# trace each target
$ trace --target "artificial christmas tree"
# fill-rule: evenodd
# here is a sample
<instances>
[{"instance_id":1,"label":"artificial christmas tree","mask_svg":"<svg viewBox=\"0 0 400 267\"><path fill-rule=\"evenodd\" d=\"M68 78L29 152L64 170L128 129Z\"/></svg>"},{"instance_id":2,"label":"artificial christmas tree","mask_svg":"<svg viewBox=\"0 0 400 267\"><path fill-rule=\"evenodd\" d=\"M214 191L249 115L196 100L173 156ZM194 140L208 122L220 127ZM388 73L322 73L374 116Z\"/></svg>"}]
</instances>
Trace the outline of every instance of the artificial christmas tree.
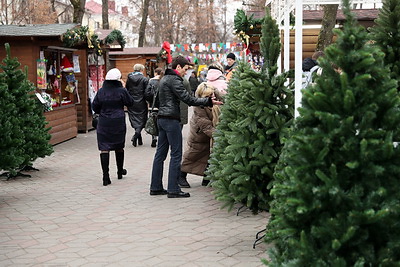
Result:
<instances>
[{"instance_id":1,"label":"artificial christmas tree","mask_svg":"<svg viewBox=\"0 0 400 267\"><path fill-rule=\"evenodd\" d=\"M282 141L293 118L293 93L285 84L288 77L288 72L277 76L277 61L280 51L279 31L276 22L268 14L262 25L261 51L264 56L264 64L261 72L254 72L248 63L241 62L234 73L234 77L229 84L229 90L225 103L222 107L220 119L215 136L215 145L209 161L208 177L213 181L212 186L217 199L224 202L230 210L236 202L246 206L254 213L269 209L269 191L268 186L273 176L274 169L283 145Z\"/></svg>"},{"instance_id":2,"label":"artificial christmas tree","mask_svg":"<svg viewBox=\"0 0 400 267\"><path fill-rule=\"evenodd\" d=\"M299 110L300 115L296 120L289 140L285 145L276 169L271 195L274 199L271 203L271 219L267 228L267 240L275 245L271 252L269 266L399 266L400 262L400 202L400 148L396 143L400 125L399 98L396 81L390 79L390 73L383 60L384 54L369 42L365 29L358 25L350 12L348 0L343 3L347 21L342 32L337 31L338 37L336 43L325 50L325 55L320 61L323 70L321 76L316 79L316 84L303 91L302 106Z\"/></svg>"},{"instance_id":3,"label":"artificial christmas tree","mask_svg":"<svg viewBox=\"0 0 400 267\"><path fill-rule=\"evenodd\" d=\"M11 58L10 47L7 43L5 45L7 56L3 61L4 65L0 65L0 97L0 123L1 127L0 136L0 159L0 170L8 171L6 174L9 178L17 175L19 170L31 166L33 161L40 157L44 157L51 154L53 150L51 145L49 145L50 135L45 127L46 123L42 113L43 109L38 102L36 96L32 94L35 90L34 85L27 80L27 74L19 69L20 64L16 58Z\"/></svg>"},{"instance_id":4,"label":"artificial christmas tree","mask_svg":"<svg viewBox=\"0 0 400 267\"><path fill-rule=\"evenodd\" d=\"M400 80L400 12L400 0L385 0L376 21L376 25L371 28L371 39L375 41L375 44L379 46L381 50L385 53L384 61L385 65L389 67L392 73L392 79ZM398 88L400 89L400 84L398 84Z\"/></svg>"}]
</instances>

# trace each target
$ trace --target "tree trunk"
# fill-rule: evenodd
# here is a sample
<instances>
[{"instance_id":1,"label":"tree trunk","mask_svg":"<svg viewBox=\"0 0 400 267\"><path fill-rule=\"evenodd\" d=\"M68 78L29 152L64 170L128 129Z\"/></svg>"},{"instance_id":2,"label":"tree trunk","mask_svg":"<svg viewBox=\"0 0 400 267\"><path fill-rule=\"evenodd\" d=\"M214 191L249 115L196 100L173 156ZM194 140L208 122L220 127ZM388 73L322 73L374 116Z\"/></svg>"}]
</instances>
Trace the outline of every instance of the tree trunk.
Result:
<instances>
[{"instance_id":1,"label":"tree trunk","mask_svg":"<svg viewBox=\"0 0 400 267\"><path fill-rule=\"evenodd\" d=\"M56 12L55 5L55 0L50 0L51 6L52 13L53 11L55 13ZM59 20L57 16L55 23L58 24L59 22Z\"/></svg>"},{"instance_id":2,"label":"tree trunk","mask_svg":"<svg viewBox=\"0 0 400 267\"><path fill-rule=\"evenodd\" d=\"M174 43L173 34L173 27L174 23L172 19L171 4L169 0L167 0L167 11L166 20L167 26L169 29L166 35L166 40L163 41L168 41L170 43Z\"/></svg>"},{"instance_id":3,"label":"tree trunk","mask_svg":"<svg viewBox=\"0 0 400 267\"><path fill-rule=\"evenodd\" d=\"M102 19L103 29L109 29L108 11L108 0L102 0Z\"/></svg>"},{"instance_id":4,"label":"tree trunk","mask_svg":"<svg viewBox=\"0 0 400 267\"><path fill-rule=\"evenodd\" d=\"M333 32L332 31L336 23L336 18L337 14L338 6L337 4L333 5L323 5L324 14L323 16L321 29L319 34L318 41L316 47L316 51L322 51L328 46L332 43L333 36Z\"/></svg>"},{"instance_id":5,"label":"tree trunk","mask_svg":"<svg viewBox=\"0 0 400 267\"><path fill-rule=\"evenodd\" d=\"M74 9L73 19L73 23L75 23L82 24L82 23L84 12L86 0L70 0L71 3Z\"/></svg>"},{"instance_id":6,"label":"tree trunk","mask_svg":"<svg viewBox=\"0 0 400 267\"><path fill-rule=\"evenodd\" d=\"M222 7L223 13L223 31L222 35L221 42L226 43L227 41L227 15L226 17L227 9L227 0L224 0L222 4L224 6Z\"/></svg>"},{"instance_id":7,"label":"tree trunk","mask_svg":"<svg viewBox=\"0 0 400 267\"><path fill-rule=\"evenodd\" d=\"M146 28L148 15L149 0L145 0L143 1L142 10L142 17L140 26L139 31L138 47L143 47L144 45Z\"/></svg>"},{"instance_id":8,"label":"tree trunk","mask_svg":"<svg viewBox=\"0 0 400 267\"><path fill-rule=\"evenodd\" d=\"M201 27L202 27L201 22L201 16L200 12L195 12L195 36L194 43L198 43L199 41L199 36L202 30ZM195 0L194 3L194 10L197 11L199 10L199 0Z\"/></svg>"},{"instance_id":9,"label":"tree trunk","mask_svg":"<svg viewBox=\"0 0 400 267\"><path fill-rule=\"evenodd\" d=\"M155 1L154 6L155 17L154 28L154 39L156 47L161 45L161 37L162 33L161 29L161 18L162 13L160 12L161 8L160 9L161 4L160 1Z\"/></svg>"}]
</instances>

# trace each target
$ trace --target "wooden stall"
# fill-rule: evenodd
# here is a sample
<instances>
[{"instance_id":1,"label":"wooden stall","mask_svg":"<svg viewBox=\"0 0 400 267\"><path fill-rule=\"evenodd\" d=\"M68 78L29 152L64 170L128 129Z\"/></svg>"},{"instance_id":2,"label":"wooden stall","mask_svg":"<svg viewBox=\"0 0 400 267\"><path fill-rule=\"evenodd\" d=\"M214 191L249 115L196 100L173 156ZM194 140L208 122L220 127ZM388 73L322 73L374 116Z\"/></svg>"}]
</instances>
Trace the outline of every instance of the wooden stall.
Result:
<instances>
[{"instance_id":1,"label":"wooden stall","mask_svg":"<svg viewBox=\"0 0 400 267\"><path fill-rule=\"evenodd\" d=\"M52 136L50 142L52 144L56 144L67 140L77 136L78 131L87 131L91 126L91 115L88 97L88 77L87 72L88 50L86 47L82 47L74 49L64 47L60 37L68 30L78 27L76 24L51 24L47 25L6 25L0 26L0 59L4 58L6 54L4 47L4 43L9 43L11 48L11 55L18 58L22 68L28 66L28 79L36 85L38 93L42 94L49 101L43 106L48 107L44 113L49 127L53 127L50 131ZM72 64L73 71L63 71L64 57ZM78 66L80 70L77 71Z\"/></svg>"},{"instance_id":2,"label":"wooden stall","mask_svg":"<svg viewBox=\"0 0 400 267\"><path fill-rule=\"evenodd\" d=\"M303 19L305 27L303 29L303 59L311 56L315 51L323 15L323 10L303 10ZM360 24L361 25L368 28L376 24L374 21L377 17L379 13L379 9L353 9L352 12ZM254 55L258 55L260 47L259 43L261 35L261 25L256 25L256 27L252 30L245 33L250 36L249 45L250 52ZM290 32L290 68L293 69L294 65L295 52L294 50L295 30L291 29ZM253 16L253 18L258 19L264 17L265 11L247 11L248 16ZM337 25L341 25L345 22L345 17L342 10L339 9L337 14L336 23ZM284 33L281 29L282 51L282 66L284 61ZM333 37L333 43L336 39L336 36Z\"/></svg>"},{"instance_id":3,"label":"wooden stall","mask_svg":"<svg viewBox=\"0 0 400 267\"><path fill-rule=\"evenodd\" d=\"M319 28L313 29L303 29L303 55L302 53L303 59L304 59L308 57L311 57L315 50L320 30ZM290 69L293 69L295 64L294 62L295 58L295 30L290 30L290 63ZM283 66L284 58L284 44L283 31L281 31L282 49L282 64ZM333 36L333 41L335 41L337 36Z\"/></svg>"},{"instance_id":4,"label":"wooden stall","mask_svg":"<svg viewBox=\"0 0 400 267\"><path fill-rule=\"evenodd\" d=\"M157 55L161 49L160 47L139 47L137 48L126 48L121 51L110 51L109 54L110 68L117 68L121 71L123 79L126 80L127 75L133 71L133 66L136 64L143 64L146 68L146 77L154 77L154 69L158 67L165 67L165 62L157 62Z\"/></svg>"}]
</instances>

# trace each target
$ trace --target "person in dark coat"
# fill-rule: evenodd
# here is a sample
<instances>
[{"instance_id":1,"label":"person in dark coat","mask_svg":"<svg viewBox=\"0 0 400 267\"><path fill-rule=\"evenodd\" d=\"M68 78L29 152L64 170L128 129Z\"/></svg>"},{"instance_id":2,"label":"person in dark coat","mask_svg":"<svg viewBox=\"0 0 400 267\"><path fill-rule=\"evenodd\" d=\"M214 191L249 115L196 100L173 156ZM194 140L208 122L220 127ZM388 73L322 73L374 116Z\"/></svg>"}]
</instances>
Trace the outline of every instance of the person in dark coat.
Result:
<instances>
[{"instance_id":1,"label":"person in dark coat","mask_svg":"<svg viewBox=\"0 0 400 267\"><path fill-rule=\"evenodd\" d=\"M96 130L97 130L97 137L98 149L101 151L100 156L101 165L103 173L103 185L106 186L111 183L109 172L109 151L115 151L115 155L117 167L117 173L118 179L122 179L122 176L127 174L127 170L123 168L124 162L124 153L126 129L124 106L129 107L133 105L134 101L122 84L121 79L121 72L115 68L108 71L102 87L98 92L95 97L92 104L92 108L95 113L99 114L99 118Z\"/></svg>"},{"instance_id":2,"label":"person in dark coat","mask_svg":"<svg viewBox=\"0 0 400 267\"><path fill-rule=\"evenodd\" d=\"M150 110L153 104L153 100L154 96L158 93L159 85L159 83L164 73L163 69L159 67L154 70L155 76L149 80L148 86L146 88L145 93L145 97L147 101L150 108ZM152 135L152 140L151 147L156 147L157 140L157 136ZM157 101L158 97L155 99L154 106L154 112L158 112L159 102Z\"/></svg>"},{"instance_id":3,"label":"person in dark coat","mask_svg":"<svg viewBox=\"0 0 400 267\"><path fill-rule=\"evenodd\" d=\"M236 69L238 65L236 61L236 57L234 53L229 53L227 56L227 64L225 67L225 73L227 83L232 78L234 70Z\"/></svg>"},{"instance_id":4,"label":"person in dark coat","mask_svg":"<svg viewBox=\"0 0 400 267\"><path fill-rule=\"evenodd\" d=\"M142 129L144 128L147 120L148 114L148 107L145 96L145 91L148 84L148 78L144 76L145 68L142 64L134 64L134 72L130 73L126 83L126 87L128 91L134 100L134 105L128 109L129 118L131 125L135 132L131 140L133 146L143 145L143 142L141 134Z\"/></svg>"},{"instance_id":5,"label":"person in dark coat","mask_svg":"<svg viewBox=\"0 0 400 267\"><path fill-rule=\"evenodd\" d=\"M159 107L157 124L159 130L158 143L156 153L154 157L152 169L150 191L150 195L167 195L168 198L183 198L190 197L190 193L182 192L178 184L178 178L181 172L182 148L182 135L180 123L180 100L192 106L213 106L213 104L221 104L221 102L213 100L211 97L203 98L197 98L188 93L184 87L182 78L185 74L190 65L189 61L182 56L177 56L171 63L172 69L167 69L163 78L161 79L159 89ZM166 159L170 148L171 148L169 169L168 178L168 191L163 188L163 176L164 162Z\"/></svg>"},{"instance_id":6,"label":"person in dark coat","mask_svg":"<svg viewBox=\"0 0 400 267\"><path fill-rule=\"evenodd\" d=\"M305 58L302 63L302 68L303 72L307 72L311 70L314 66L318 65L317 60L319 57L324 56L324 52L320 51L316 51L312 56L311 58Z\"/></svg>"},{"instance_id":7,"label":"person in dark coat","mask_svg":"<svg viewBox=\"0 0 400 267\"><path fill-rule=\"evenodd\" d=\"M181 129L183 129L183 126L187 124L188 122L188 109L189 105L182 101L180 103L180 121ZM183 85L186 90L191 94L192 92L191 88L190 83L185 77L182 77L183 81Z\"/></svg>"},{"instance_id":8,"label":"person in dark coat","mask_svg":"<svg viewBox=\"0 0 400 267\"><path fill-rule=\"evenodd\" d=\"M191 76L189 78L190 87L192 91L192 94L195 95L195 92L197 88L200 83L196 75L196 71L194 69L191 73Z\"/></svg>"}]
</instances>

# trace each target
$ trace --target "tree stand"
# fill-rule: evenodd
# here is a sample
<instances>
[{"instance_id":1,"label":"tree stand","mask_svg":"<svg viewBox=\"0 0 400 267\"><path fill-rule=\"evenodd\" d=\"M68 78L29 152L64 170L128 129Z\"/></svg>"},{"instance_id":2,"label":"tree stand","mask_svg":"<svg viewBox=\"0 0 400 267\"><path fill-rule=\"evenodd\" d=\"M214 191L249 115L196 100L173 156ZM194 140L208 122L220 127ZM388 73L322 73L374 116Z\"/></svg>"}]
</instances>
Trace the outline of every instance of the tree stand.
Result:
<instances>
[{"instance_id":1,"label":"tree stand","mask_svg":"<svg viewBox=\"0 0 400 267\"><path fill-rule=\"evenodd\" d=\"M18 171L14 174L13 174L10 172L6 172L1 174L0 177L4 176L7 177L7 181L12 178L19 177L26 177L30 178L32 176L28 174L24 174L20 172L23 171L38 171L40 170L29 165L26 165L23 167Z\"/></svg>"},{"instance_id":2,"label":"tree stand","mask_svg":"<svg viewBox=\"0 0 400 267\"><path fill-rule=\"evenodd\" d=\"M245 210L248 208L244 205L240 206L237 210L236 216L237 215L238 216L240 212Z\"/></svg>"},{"instance_id":3,"label":"tree stand","mask_svg":"<svg viewBox=\"0 0 400 267\"><path fill-rule=\"evenodd\" d=\"M266 230L266 228L256 233L256 239L253 244L253 249L255 249L255 246L260 243L261 243L262 239L264 239ZM265 234L262 234L263 233Z\"/></svg>"}]
</instances>

